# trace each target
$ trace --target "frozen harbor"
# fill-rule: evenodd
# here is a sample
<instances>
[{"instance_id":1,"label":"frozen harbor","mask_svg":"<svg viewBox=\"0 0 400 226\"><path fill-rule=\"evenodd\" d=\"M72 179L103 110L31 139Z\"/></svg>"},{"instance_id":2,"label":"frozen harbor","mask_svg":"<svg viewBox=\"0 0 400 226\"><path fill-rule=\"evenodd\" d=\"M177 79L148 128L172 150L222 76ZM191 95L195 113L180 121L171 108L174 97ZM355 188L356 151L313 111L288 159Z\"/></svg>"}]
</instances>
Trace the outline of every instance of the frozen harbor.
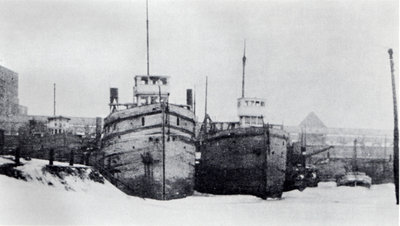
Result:
<instances>
[{"instance_id":1,"label":"frozen harbor","mask_svg":"<svg viewBox=\"0 0 400 226\"><path fill-rule=\"evenodd\" d=\"M369 189L362 187L336 187L336 183L319 183L318 188L307 188L304 192L294 191L283 193L283 200L270 200L266 201L253 196L241 195L221 196L200 194L182 199L169 201L159 201L128 196L111 185L107 181L103 184L81 177L65 176L61 182L59 177L44 173L41 169L48 161L32 159L31 161L22 161L26 165L16 168L32 178L26 181L0 175L0 224L64 224L101 224L105 225L116 224L143 225L305 225L330 225L398 225L398 208L395 204L393 184L374 185ZM0 157L0 165L11 161ZM53 186L47 186L49 181ZM65 189L67 182L69 189Z\"/></svg>"}]
</instances>

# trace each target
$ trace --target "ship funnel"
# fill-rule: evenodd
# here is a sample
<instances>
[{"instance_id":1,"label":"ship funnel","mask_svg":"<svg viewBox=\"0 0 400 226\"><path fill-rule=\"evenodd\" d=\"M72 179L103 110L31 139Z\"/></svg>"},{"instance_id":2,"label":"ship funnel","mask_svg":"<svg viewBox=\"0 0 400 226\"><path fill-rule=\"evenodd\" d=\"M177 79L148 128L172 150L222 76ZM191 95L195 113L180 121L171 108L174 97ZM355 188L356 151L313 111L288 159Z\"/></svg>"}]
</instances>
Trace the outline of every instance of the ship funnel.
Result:
<instances>
[{"instance_id":1,"label":"ship funnel","mask_svg":"<svg viewBox=\"0 0 400 226\"><path fill-rule=\"evenodd\" d=\"M114 104L118 103L118 88L110 88L110 104Z\"/></svg>"},{"instance_id":2,"label":"ship funnel","mask_svg":"<svg viewBox=\"0 0 400 226\"><path fill-rule=\"evenodd\" d=\"M193 107L193 94L192 89L187 89L186 92L186 103L189 107L190 105L191 110Z\"/></svg>"},{"instance_id":3,"label":"ship funnel","mask_svg":"<svg viewBox=\"0 0 400 226\"><path fill-rule=\"evenodd\" d=\"M110 88L110 101L109 106L110 104L110 109L113 113L116 109L118 104L118 88Z\"/></svg>"}]
</instances>

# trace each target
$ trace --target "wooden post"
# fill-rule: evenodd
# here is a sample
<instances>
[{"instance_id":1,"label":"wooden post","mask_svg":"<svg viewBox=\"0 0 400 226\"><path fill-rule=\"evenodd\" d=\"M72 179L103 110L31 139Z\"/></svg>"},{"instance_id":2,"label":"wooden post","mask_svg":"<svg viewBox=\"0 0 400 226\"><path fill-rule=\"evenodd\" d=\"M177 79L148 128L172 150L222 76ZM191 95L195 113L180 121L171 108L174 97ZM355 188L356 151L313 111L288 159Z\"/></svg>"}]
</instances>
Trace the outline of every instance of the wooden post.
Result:
<instances>
[{"instance_id":1,"label":"wooden post","mask_svg":"<svg viewBox=\"0 0 400 226\"><path fill-rule=\"evenodd\" d=\"M52 149L54 148L50 149L49 154L49 165L52 166L53 165L54 157L54 149Z\"/></svg>"},{"instance_id":2,"label":"wooden post","mask_svg":"<svg viewBox=\"0 0 400 226\"><path fill-rule=\"evenodd\" d=\"M72 166L73 166L74 162L74 151L75 150L71 149L70 154L70 158L69 165Z\"/></svg>"},{"instance_id":3,"label":"wooden post","mask_svg":"<svg viewBox=\"0 0 400 226\"><path fill-rule=\"evenodd\" d=\"M20 147L17 147L15 150L15 163L16 165L20 165Z\"/></svg>"},{"instance_id":4,"label":"wooden post","mask_svg":"<svg viewBox=\"0 0 400 226\"><path fill-rule=\"evenodd\" d=\"M396 204L399 205L399 170L398 166L399 162L399 139L398 122L397 101L396 89L394 71L393 52L392 48L388 50L390 61L391 72L392 90L393 97L394 119L394 130L393 151L393 162L394 178L395 188L396 200Z\"/></svg>"}]
</instances>

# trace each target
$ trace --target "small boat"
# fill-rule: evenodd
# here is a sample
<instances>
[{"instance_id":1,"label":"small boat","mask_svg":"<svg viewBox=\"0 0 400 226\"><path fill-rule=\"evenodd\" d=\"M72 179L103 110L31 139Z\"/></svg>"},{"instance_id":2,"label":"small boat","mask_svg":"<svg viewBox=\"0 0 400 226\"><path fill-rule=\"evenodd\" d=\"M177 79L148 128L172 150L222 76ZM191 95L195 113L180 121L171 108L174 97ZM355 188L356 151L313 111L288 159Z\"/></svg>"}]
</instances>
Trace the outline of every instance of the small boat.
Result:
<instances>
[{"instance_id":1,"label":"small boat","mask_svg":"<svg viewBox=\"0 0 400 226\"><path fill-rule=\"evenodd\" d=\"M372 181L371 177L370 177L363 172L347 172L346 174L337 180L337 186L363 186L369 188L371 187Z\"/></svg>"},{"instance_id":2,"label":"small boat","mask_svg":"<svg viewBox=\"0 0 400 226\"><path fill-rule=\"evenodd\" d=\"M369 188L371 188L370 187L372 183L372 179L364 172L360 172L359 173L356 159L357 161L357 139L355 139L354 142L354 148L353 161L352 166L353 170L348 172L344 175L337 179L337 186L363 186Z\"/></svg>"}]
</instances>

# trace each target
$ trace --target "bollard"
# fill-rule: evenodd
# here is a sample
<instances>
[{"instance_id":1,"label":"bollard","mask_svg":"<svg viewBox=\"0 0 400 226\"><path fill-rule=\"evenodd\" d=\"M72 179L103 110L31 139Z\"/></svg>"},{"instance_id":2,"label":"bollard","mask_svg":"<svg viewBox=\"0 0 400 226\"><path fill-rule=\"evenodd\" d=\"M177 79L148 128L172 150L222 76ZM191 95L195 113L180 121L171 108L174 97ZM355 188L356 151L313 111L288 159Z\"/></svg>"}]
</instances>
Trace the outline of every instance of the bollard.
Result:
<instances>
[{"instance_id":1,"label":"bollard","mask_svg":"<svg viewBox=\"0 0 400 226\"><path fill-rule=\"evenodd\" d=\"M85 165L89 166L90 164L90 162L91 152L87 152L85 156Z\"/></svg>"},{"instance_id":2,"label":"bollard","mask_svg":"<svg viewBox=\"0 0 400 226\"><path fill-rule=\"evenodd\" d=\"M49 165L52 166L53 165L54 157L54 149L50 149L49 156Z\"/></svg>"},{"instance_id":3,"label":"bollard","mask_svg":"<svg viewBox=\"0 0 400 226\"><path fill-rule=\"evenodd\" d=\"M20 165L20 149L18 146L15 150L15 163L16 165Z\"/></svg>"},{"instance_id":4,"label":"bollard","mask_svg":"<svg viewBox=\"0 0 400 226\"><path fill-rule=\"evenodd\" d=\"M74 162L74 152L73 148L70 152L70 158L69 165L72 166L73 166Z\"/></svg>"}]
</instances>

